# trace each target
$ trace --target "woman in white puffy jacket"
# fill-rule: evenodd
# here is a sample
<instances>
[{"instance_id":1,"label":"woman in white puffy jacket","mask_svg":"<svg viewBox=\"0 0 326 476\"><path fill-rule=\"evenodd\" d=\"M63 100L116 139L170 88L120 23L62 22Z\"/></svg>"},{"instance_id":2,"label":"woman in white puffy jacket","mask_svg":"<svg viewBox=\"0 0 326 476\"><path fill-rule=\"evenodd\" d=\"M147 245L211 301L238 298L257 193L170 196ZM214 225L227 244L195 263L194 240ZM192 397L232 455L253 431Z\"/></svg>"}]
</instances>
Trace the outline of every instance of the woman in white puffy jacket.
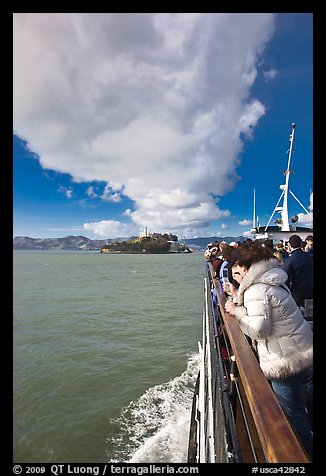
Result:
<instances>
[{"instance_id":1,"label":"woman in white puffy jacket","mask_svg":"<svg viewBox=\"0 0 326 476\"><path fill-rule=\"evenodd\" d=\"M270 250L264 247L259 242L246 242L238 248L238 259L232 267L232 276L240 285L238 291L229 282L225 291L233 297L233 302L226 301L225 310L236 318L243 332L256 342L260 366L266 377L270 382L279 402L290 421L294 430L301 441L312 462L312 430L313 364L313 337L310 325L304 318L285 283L288 277L285 271L279 267ZM301 390L305 386L305 396Z\"/></svg>"}]
</instances>

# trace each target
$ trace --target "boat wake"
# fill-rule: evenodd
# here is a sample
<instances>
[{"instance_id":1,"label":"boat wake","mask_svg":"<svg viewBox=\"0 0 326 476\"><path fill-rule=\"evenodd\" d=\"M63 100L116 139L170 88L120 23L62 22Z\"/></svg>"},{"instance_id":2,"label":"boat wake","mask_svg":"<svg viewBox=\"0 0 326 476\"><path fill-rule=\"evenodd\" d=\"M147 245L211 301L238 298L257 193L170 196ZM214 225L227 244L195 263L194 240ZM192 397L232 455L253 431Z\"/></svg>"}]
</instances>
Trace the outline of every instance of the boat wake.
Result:
<instances>
[{"instance_id":1,"label":"boat wake","mask_svg":"<svg viewBox=\"0 0 326 476\"><path fill-rule=\"evenodd\" d=\"M190 418L194 388L199 368L199 354L189 356L187 368L181 375L166 383L150 388L136 401L131 403L123 410L118 418L111 422L119 428L115 436L106 442L114 449L114 455L110 462L156 463L161 462L182 463L187 461Z\"/></svg>"}]
</instances>

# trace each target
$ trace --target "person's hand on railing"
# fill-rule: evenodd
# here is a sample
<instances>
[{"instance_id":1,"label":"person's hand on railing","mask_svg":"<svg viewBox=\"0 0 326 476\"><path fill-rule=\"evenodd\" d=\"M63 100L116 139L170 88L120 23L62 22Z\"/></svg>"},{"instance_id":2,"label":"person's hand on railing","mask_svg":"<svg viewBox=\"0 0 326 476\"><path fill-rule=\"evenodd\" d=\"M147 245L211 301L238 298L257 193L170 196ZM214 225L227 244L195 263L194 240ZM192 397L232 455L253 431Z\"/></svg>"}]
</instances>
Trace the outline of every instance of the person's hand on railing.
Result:
<instances>
[{"instance_id":1,"label":"person's hand on railing","mask_svg":"<svg viewBox=\"0 0 326 476\"><path fill-rule=\"evenodd\" d=\"M228 299L225 303L225 309L229 314L233 315L233 312L236 306L236 305L233 301L229 300Z\"/></svg>"}]
</instances>

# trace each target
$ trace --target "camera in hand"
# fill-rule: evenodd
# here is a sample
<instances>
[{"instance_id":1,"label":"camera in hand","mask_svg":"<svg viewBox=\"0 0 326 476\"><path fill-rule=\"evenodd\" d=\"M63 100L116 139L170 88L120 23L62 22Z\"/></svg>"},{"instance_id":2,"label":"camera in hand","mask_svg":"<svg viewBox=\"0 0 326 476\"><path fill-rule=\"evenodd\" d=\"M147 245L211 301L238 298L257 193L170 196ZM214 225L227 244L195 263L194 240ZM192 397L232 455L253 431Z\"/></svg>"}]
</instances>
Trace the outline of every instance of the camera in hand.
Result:
<instances>
[{"instance_id":1,"label":"camera in hand","mask_svg":"<svg viewBox=\"0 0 326 476\"><path fill-rule=\"evenodd\" d=\"M223 280L224 286L224 293L227 299L228 300L232 300L232 298L231 296L227 294L226 289L228 288L229 278L228 270L227 268L223 268L222 273Z\"/></svg>"}]
</instances>

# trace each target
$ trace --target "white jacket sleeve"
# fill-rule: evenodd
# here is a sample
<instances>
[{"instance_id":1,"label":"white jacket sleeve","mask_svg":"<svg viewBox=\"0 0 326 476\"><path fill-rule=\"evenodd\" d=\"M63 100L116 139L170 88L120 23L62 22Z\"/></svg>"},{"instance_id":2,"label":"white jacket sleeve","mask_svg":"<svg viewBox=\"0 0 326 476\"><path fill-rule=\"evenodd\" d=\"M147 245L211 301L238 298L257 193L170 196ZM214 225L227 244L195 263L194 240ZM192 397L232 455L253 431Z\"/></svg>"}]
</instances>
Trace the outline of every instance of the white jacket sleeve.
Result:
<instances>
[{"instance_id":1,"label":"white jacket sleeve","mask_svg":"<svg viewBox=\"0 0 326 476\"><path fill-rule=\"evenodd\" d=\"M268 295L263 293L258 297L258 293L254 293L248 290L245 294L244 301L244 306L237 306L233 313L237 320L243 332L248 335L252 339L257 340L265 338L270 335L272 330L271 307L268 297Z\"/></svg>"}]
</instances>

